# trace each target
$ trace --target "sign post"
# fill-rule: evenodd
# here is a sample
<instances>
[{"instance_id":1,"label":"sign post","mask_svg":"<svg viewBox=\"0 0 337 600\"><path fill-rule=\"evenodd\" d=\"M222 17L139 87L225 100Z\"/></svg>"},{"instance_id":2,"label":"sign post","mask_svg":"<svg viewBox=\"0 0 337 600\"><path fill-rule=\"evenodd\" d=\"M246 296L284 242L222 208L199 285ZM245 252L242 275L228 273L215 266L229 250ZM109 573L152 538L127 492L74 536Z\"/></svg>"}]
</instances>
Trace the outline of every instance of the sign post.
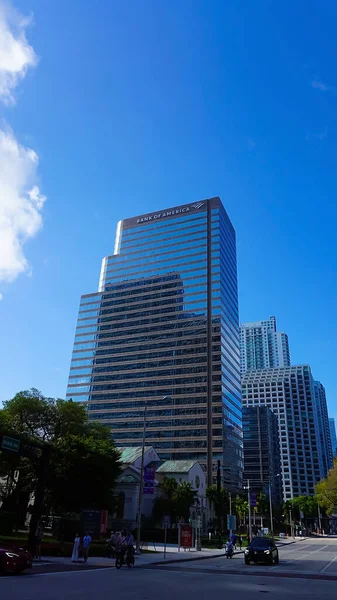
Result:
<instances>
[{"instance_id":1,"label":"sign post","mask_svg":"<svg viewBox=\"0 0 337 600\"><path fill-rule=\"evenodd\" d=\"M193 528L191 525L187 524L180 524L179 527L179 550L180 552L180 547L184 548L184 550L188 549L190 550L193 544Z\"/></svg>"},{"instance_id":2,"label":"sign post","mask_svg":"<svg viewBox=\"0 0 337 600\"><path fill-rule=\"evenodd\" d=\"M2 438L1 449L6 450L14 452L19 452L20 446L20 440L9 437L4 435Z\"/></svg>"}]
</instances>

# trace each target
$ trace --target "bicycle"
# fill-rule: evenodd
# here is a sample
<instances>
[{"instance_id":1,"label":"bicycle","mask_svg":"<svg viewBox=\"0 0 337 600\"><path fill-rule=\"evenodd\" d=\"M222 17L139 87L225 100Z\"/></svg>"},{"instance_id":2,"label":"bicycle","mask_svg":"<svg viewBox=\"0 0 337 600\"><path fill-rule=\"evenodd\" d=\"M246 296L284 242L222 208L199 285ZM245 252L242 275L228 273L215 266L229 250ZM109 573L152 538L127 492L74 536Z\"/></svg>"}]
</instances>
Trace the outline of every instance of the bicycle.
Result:
<instances>
[{"instance_id":1,"label":"bicycle","mask_svg":"<svg viewBox=\"0 0 337 600\"><path fill-rule=\"evenodd\" d=\"M135 563L134 552L134 548L130 546L131 547L123 548L116 552L116 559L115 563L116 569L120 569L124 564L127 564L128 568L132 568L133 567Z\"/></svg>"}]
</instances>

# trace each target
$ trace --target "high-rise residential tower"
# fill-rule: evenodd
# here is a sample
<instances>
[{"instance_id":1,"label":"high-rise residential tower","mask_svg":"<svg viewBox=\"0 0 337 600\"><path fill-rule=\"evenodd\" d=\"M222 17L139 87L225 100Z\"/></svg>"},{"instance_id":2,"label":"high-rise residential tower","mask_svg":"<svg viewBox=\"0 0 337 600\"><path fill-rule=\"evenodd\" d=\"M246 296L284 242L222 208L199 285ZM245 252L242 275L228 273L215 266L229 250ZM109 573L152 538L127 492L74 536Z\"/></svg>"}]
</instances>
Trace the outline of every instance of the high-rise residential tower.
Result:
<instances>
[{"instance_id":1,"label":"high-rise residential tower","mask_svg":"<svg viewBox=\"0 0 337 600\"><path fill-rule=\"evenodd\" d=\"M276 504L280 505L282 501L282 478L280 458L280 451L278 417L267 406L259 405L257 406L250 406L243 407L243 425L244 459L244 480L250 482L250 491L257 494L271 490L272 499Z\"/></svg>"},{"instance_id":2,"label":"high-rise residential tower","mask_svg":"<svg viewBox=\"0 0 337 600\"><path fill-rule=\"evenodd\" d=\"M326 475L322 458L322 450L317 413L317 392L314 380L309 365L259 370L245 373L242 382L242 395L243 407L253 407L263 405L271 409L278 418L283 494L284 501L300 495L311 495L315 493L315 484Z\"/></svg>"},{"instance_id":3,"label":"high-rise residential tower","mask_svg":"<svg viewBox=\"0 0 337 600\"><path fill-rule=\"evenodd\" d=\"M337 440L335 423L335 419L333 418L329 418L330 436L332 448L333 456L334 459L337 455Z\"/></svg>"},{"instance_id":4,"label":"high-rise residential tower","mask_svg":"<svg viewBox=\"0 0 337 600\"><path fill-rule=\"evenodd\" d=\"M317 427L320 445L320 457L323 477L325 477L330 469L333 465L333 454L331 441L329 421L326 397L325 389L321 382L315 380L314 384L315 398L315 410L317 423Z\"/></svg>"},{"instance_id":5,"label":"high-rise residential tower","mask_svg":"<svg viewBox=\"0 0 337 600\"><path fill-rule=\"evenodd\" d=\"M218 458L222 462L224 483L228 488L239 489L242 481L242 424L236 250L235 230L219 198L190 203L123 220L118 223L114 253L103 259L98 292L81 297L67 396L86 404L90 420L96 420L110 425L117 446L139 446L142 440L144 411L146 406L146 444L154 446L159 456L164 459L196 459L205 465L209 483L213 480Z\"/></svg>"},{"instance_id":6,"label":"high-rise residential tower","mask_svg":"<svg viewBox=\"0 0 337 600\"><path fill-rule=\"evenodd\" d=\"M240 329L240 367L242 376L247 371L290 366L290 354L287 334L277 331L276 324L276 319L273 315L269 320L241 324Z\"/></svg>"}]
</instances>

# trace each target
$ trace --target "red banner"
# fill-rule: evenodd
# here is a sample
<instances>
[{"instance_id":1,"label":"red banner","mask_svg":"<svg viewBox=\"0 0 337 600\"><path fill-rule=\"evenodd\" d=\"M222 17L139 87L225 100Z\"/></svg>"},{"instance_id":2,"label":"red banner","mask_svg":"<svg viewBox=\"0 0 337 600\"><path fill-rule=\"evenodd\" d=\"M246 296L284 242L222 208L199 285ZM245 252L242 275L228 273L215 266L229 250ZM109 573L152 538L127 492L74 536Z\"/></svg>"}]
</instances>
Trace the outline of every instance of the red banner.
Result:
<instances>
[{"instance_id":1,"label":"red banner","mask_svg":"<svg viewBox=\"0 0 337 600\"><path fill-rule=\"evenodd\" d=\"M180 528L180 543L181 547L186 548L191 548L193 544L193 539L192 526L188 525L181 525Z\"/></svg>"}]
</instances>

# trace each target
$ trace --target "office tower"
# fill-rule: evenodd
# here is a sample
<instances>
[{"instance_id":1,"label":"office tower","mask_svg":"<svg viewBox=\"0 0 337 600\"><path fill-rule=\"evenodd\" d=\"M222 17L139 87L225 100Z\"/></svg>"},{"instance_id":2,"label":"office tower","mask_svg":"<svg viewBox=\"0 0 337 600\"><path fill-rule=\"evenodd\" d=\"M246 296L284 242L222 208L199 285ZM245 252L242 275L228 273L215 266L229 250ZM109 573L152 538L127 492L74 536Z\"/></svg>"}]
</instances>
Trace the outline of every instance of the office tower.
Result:
<instances>
[{"instance_id":1,"label":"office tower","mask_svg":"<svg viewBox=\"0 0 337 600\"><path fill-rule=\"evenodd\" d=\"M337 455L337 440L335 423L335 419L333 418L329 418L330 436L332 448L333 456L334 459Z\"/></svg>"},{"instance_id":2,"label":"office tower","mask_svg":"<svg viewBox=\"0 0 337 600\"><path fill-rule=\"evenodd\" d=\"M262 369L290 366L290 353L287 333L277 332L276 323L276 319L273 315L269 320L247 323L240 325L240 367L242 376L247 371Z\"/></svg>"},{"instance_id":3,"label":"office tower","mask_svg":"<svg viewBox=\"0 0 337 600\"><path fill-rule=\"evenodd\" d=\"M314 380L308 365L245 372L242 383L242 401L244 407L264 405L271 409L277 416L279 429L282 481L284 501L300 495L312 495L315 491L315 485L324 475L322 468L320 439L318 433L316 413L316 401Z\"/></svg>"},{"instance_id":4,"label":"office tower","mask_svg":"<svg viewBox=\"0 0 337 600\"><path fill-rule=\"evenodd\" d=\"M321 463L322 477L326 477L327 473L333 465L333 455L331 442L329 421L325 389L321 382L315 380L314 384L315 398L315 414L317 421L317 427L319 438L319 450Z\"/></svg>"},{"instance_id":5,"label":"office tower","mask_svg":"<svg viewBox=\"0 0 337 600\"><path fill-rule=\"evenodd\" d=\"M109 424L117 446L138 446L142 443L144 410L146 406L146 444L154 446L161 459L197 460L203 464L210 483L214 478L218 458L222 461L224 485L237 490L242 484L242 413L239 356L239 337L236 250L235 231L219 198L213 198L123 220L117 226L114 254L103 259L98 292L81 297L67 393L67 397L86 403L89 419Z\"/></svg>"},{"instance_id":6,"label":"office tower","mask_svg":"<svg viewBox=\"0 0 337 600\"><path fill-rule=\"evenodd\" d=\"M279 434L278 417L266 406L248 406L243 408L242 414L243 426L244 470L244 481L249 480L251 491L257 494L269 492L269 485L272 497L274 503L280 505L282 501L282 481L280 457Z\"/></svg>"}]
</instances>

